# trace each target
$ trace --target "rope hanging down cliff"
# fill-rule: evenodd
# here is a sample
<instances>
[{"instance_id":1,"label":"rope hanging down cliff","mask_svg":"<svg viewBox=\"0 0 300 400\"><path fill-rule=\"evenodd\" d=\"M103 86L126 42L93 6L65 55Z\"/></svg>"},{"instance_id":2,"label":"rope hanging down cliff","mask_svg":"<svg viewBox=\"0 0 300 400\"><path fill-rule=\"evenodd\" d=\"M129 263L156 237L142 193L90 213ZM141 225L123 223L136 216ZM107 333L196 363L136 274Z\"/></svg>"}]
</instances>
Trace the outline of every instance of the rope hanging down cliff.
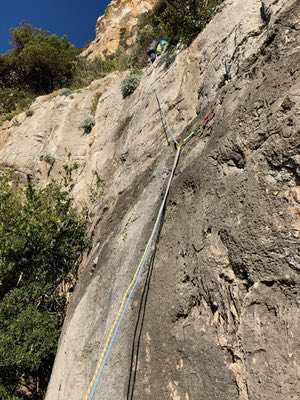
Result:
<instances>
[{"instance_id":1,"label":"rope hanging down cliff","mask_svg":"<svg viewBox=\"0 0 300 400\"><path fill-rule=\"evenodd\" d=\"M160 230L163 220L164 213L170 189L183 147L192 139L192 137L199 133L199 129L194 129L189 136L179 144L175 139L174 144L176 148L176 152L171 172L169 176L167 186L158 213L153 229L140 262L128 287L124 294L116 316L112 324L100 353L93 377L83 398L83 400L93 400L98 386L104 373L106 367L112 352L113 346L118 336L121 325L132 302L134 293L139 285L145 268L150 265L154 254L159 237ZM214 114L210 113L203 121L204 121L202 128L213 118ZM161 117L163 121L163 116L161 113Z\"/></svg>"},{"instance_id":2,"label":"rope hanging down cliff","mask_svg":"<svg viewBox=\"0 0 300 400\"><path fill-rule=\"evenodd\" d=\"M179 159L181 151L181 145L177 149L172 169L164 196L156 220L155 224L141 260L129 285L124 295L116 317L110 329L102 351L101 351L94 375L89 386L86 394L83 400L93 400L95 393L109 358L111 354L113 345L118 335L121 324L132 301L135 290L138 286L144 269L150 260L153 252L156 246L162 218L171 185Z\"/></svg>"}]
</instances>

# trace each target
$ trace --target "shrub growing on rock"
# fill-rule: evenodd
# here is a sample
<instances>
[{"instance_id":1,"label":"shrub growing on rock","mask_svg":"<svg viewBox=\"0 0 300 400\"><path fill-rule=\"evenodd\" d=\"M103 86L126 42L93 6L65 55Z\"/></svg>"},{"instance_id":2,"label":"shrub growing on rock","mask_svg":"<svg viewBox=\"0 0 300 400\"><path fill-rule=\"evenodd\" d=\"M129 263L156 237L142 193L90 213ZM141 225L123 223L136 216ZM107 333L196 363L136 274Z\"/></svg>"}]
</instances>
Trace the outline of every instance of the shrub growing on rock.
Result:
<instances>
[{"instance_id":1,"label":"shrub growing on rock","mask_svg":"<svg viewBox=\"0 0 300 400\"><path fill-rule=\"evenodd\" d=\"M98 57L93 60L89 60L82 57L78 57L74 66L74 70L71 87L77 89L88 85L94 80L102 78L106 75L112 72L117 71L123 71L128 69L130 65L130 58L126 52L121 48L114 54L110 56L105 59L100 57Z\"/></svg>"},{"instance_id":2,"label":"shrub growing on rock","mask_svg":"<svg viewBox=\"0 0 300 400\"><path fill-rule=\"evenodd\" d=\"M87 134L91 133L92 130L95 125L95 121L93 117L92 118L91 116L86 118L81 126L81 127L84 131L85 134Z\"/></svg>"},{"instance_id":3,"label":"shrub growing on rock","mask_svg":"<svg viewBox=\"0 0 300 400\"><path fill-rule=\"evenodd\" d=\"M25 89L13 88L4 88L0 90L0 122L3 120L8 120L12 119L15 115L28 107L31 103L34 97L34 95L29 91Z\"/></svg>"},{"instance_id":4,"label":"shrub growing on rock","mask_svg":"<svg viewBox=\"0 0 300 400\"><path fill-rule=\"evenodd\" d=\"M43 188L34 187L30 182L25 188L8 175L1 175L0 181L0 329L0 399L7 400L28 398L43 399L54 359L60 330L63 322L66 302L66 293L61 290L62 284L72 274L76 276L80 255L88 245L84 218L76 212L68 189L54 182Z\"/></svg>"},{"instance_id":5,"label":"shrub growing on rock","mask_svg":"<svg viewBox=\"0 0 300 400\"><path fill-rule=\"evenodd\" d=\"M204 28L216 12L217 8L224 0L160 0L154 8L140 17L138 25L138 31L136 43L133 52L133 62L138 65L143 65L147 62L146 49L151 41L160 37L166 38L170 44L175 45L181 41L188 46L193 40Z\"/></svg>"},{"instance_id":6,"label":"shrub growing on rock","mask_svg":"<svg viewBox=\"0 0 300 400\"><path fill-rule=\"evenodd\" d=\"M159 7L154 12L154 19L160 26L161 31L173 42L177 42L180 40L188 44L201 32L216 12L216 7L224 0L161 0Z\"/></svg>"},{"instance_id":7,"label":"shrub growing on rock","mask_svg":"<svg viewBox=\"0 0 300 400\"><path fill-rule=\"evenodd\" d=\"M123 98L125 98L129 96L133 93L134 93L140 83L142 75L138 73L134 72L135 73L130 74L130 76L124 80L123 81L121 85L121 90Z\"/></svg>"}]
</instances>

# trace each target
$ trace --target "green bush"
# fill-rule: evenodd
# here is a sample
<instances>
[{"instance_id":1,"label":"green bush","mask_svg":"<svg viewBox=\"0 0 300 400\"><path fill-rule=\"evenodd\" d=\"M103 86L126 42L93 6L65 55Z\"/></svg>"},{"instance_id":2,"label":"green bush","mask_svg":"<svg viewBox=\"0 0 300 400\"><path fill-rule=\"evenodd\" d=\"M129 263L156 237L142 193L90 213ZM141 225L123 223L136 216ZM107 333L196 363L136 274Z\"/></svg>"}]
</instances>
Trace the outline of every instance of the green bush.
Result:
<instances>
[{"instance_id":1,"label":"green bush","mask_svg":"<svg viewBox=\"0 0 300 400\"><path fill-rule=\"evenodd\" d=\"M0 122L3 120L9 120L13 118L17 114L29 106L34 98L34 95L29 91L24 89L14 88L0 88Z\"/></svg>"},{"instance_id":2,"label":"green bush","mask_svg":"<svg viewBox=\"0 0 300 400\"><path fill-rule=\"evenodd\" d=\"M93 117L90 116L86 118L81 126L81 127L84 131L85 134L87 134L91 133L92 130L95 125L95 121Z\"/></svg>"},{"instance_id":3,"label":"green bush","mask_svg":"<svg viewBox=\"0 0 300 400\"><path fill-rule=\"evenodd\" d=\"M48 93L54 90L69 84L72 80L74 64L78 51L65 37L59 37L42 30L34 28L30 25L25 24L11 30L12 41L14 45L14 49L8 53L1 56L0 69L0 84L7 86L17 85L20 87L25 87L38 94ZM4 75L9 70L8 78Z\"/></svg>"},{"instance_id":4,"label":"green bush","mask_svg":"<svg viewBox=\"0 0 300 400\"><path fill-rule=\"evenodd\" d=\"M114 71L122 71L134 67L144 67L147 63L147 48L152 40L162 37L166 38L171 45L176 45L179 41L188 45L208 23L223 0L160 0L154 9L142 15L139 20L137 38L129 56L122 47L113 55L104 59L99 57L92 61L79 56L79 51L64 37L59 37L43 30L35 28L27 24L21 25L11 31L12 41L15 47L6 54L0 54L0 122L11 118L17 113L26 108L35 96L49 93L57 89L65 87L76 89L89 85L93 80L101 78ZM133 93L140 78L131 77L121 90L125 97ZM172 53L167 61L172 62L176 56ZM122 43L127 44L127 38L123 34Z\"/></svg>"},{"instance_id":5,"label":"green bush","mask_svg":"<svg viewBox=\"0 0 300 400\"><path fill-rule=\"evenodd\" d=\"M54 182L43 188L34 187L30 182L25 188L8 175L1 175L0 180L0 347L0 398L6 400L31 398L42 399L45 393L56 351L57 344L64 317L66 301L66 294L60 290L61 284L71 274L76 275L79 262L79 257L88 245L85 220L73 207L69 189Z\"/></svg>"},{"instance_id":6,"label":"green bush","mask_svg":"<svg viewBox=\"0 0 300 400\"><path fill-rule=\"evenodd\" d=\"M115 54L105 59L100 57L91 60L81 57L77 58L74 68L74 72L71 86L75 89L87 86L94 80L102 78L106 75L112 72L117 71L122 71L127 70L130 66L130 58L121 47Z\"/></svg>"},{"instance_id":7,"label":"green bush","mask_svg":"<svg viewBox=\"0 0 300 400\"><path fill-rule=\"evenodd\" d=\"M142 67L146 65L148 60L147 52L147 48L152 41L158 38L163 34L158 24L153 17L155 13L151 11L142 15L139 19L137 30L138 30L137 37L135 44L132 50L132 63L137 66Z\"/></svg>"},{"instance_id":8,"label":"green bush","mask_svg":"<svg viewBox=\"0 0 300 400\"><path fill-rule=\"evenodd\" d=\"M133 93L134 93L140 83L142 75L138 73L134 72L132 73L131 73L129 77L124 80L121 85L121 90L123 98L125 98L129 96Z\"/></svg>"},{"instance_id":9,"label":"green bush","mask_svg":"<svg viewBox=\"0 0 300 400\"><path fill-rule=\"evenodd\" d=\"M150 11L142 15L139 20L138 27L138 31L136 43L133 50L133 62L137 65L144 66L147 61L147 48L151 41L158 38L163 37L167 39L171 45L175 45L180 41L188 46L193 40L204 28L216 12L217 6L223 2L223 0L160 0L156 6Z\"/></svg>"},{"instance_id":10,"label":"green bush","mask_svg":"<svg viewBox=\"0 0 300 400\"><path fill-rule=\"evenodd\" d=\"M34 28L31 25L23 24L11 31L12 42L14 46L12 50L4 54L0 54L0 123L5 120L10 119L15 115L27 108L37 95L47 94L54 90L71 84L74 73L74 67L78 51L65 37L59 37L42 30Z\"/></svg>"},{"instance_id":11,"label":"green bush","mask_svg":"<svg viewBox=\"0 0 300 400\"><path fill-rule=\"evenodd\" d=\"M54 165L55 161L56 161L54 156L53 156L50 154L45 154L47 155L43 155L40 157L40 161L44 161L48 164L50 165Z\"/></svg>"},{"instance_id":12,"label":"green bush","mask_svg":"<svg viewBox=\"0 0 300 400\"><path fill-rule=\"evenodd\" d=\"M161 28L161 29L170 40L175 43L181 40L187 44L189 44L204 28L214 15L217 7L223 0L162 0L158 9L154 13L154 18Z\"/></svg>"}]
</instances>

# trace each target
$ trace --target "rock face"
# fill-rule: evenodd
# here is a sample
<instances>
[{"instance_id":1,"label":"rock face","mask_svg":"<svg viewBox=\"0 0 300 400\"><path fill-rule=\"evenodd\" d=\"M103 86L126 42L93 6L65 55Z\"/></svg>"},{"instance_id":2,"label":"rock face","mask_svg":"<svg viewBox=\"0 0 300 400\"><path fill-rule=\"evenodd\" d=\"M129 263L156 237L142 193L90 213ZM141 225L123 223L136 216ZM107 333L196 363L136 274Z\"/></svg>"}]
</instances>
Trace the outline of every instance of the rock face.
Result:
<instances>
[{"instance_id":1,"label":"rock face","mask_svg":"<svg viewBox=\"0 0 300 400\"><path fill-rule=\"evenodd\" d=\"M161 59L144 71L142 83L133 95L123 101L119 84L126 74L114 74L68 96L62 95L39 98L33 106L33 117L19 116L3 132L0 154L2 164L39 177L43 182L58 174L64 163L76 162L80 165L74 172L75 185L74 194L78 202L90 200L94 247L83 263L78 284L69 307L46 400L78 400L83 398L93 374L105 339L148 240L174 158L174 148L166 144L154 91L158 93L168 124L180 140L208 113L216 114L208 126L184 148L172 187L154 264L137 353L138 363L136 374L130 374L136 323L139 312L143 284L136 293L114 347L102 380L97 388L95 399L188 400L295 400L300 398L300 255L299 251L300 211L300 68L300 3L296 0L275 0L269 3L272 15L268 26L261 22L259 0L230 0L188 49L181 52L170 66L166 67ZM94 112L96 124L90 135L85 135L80 127L89 114ZM55 164L51 166L45 161L47 153L55 157ZM129 375L135 395L128 395ZM97 194L99 176L104 183L101 192ZM95 112L95 98L100 98Z\"/></svg>"},{"instance_id":2,"label":"rock face","mask_svg":"<svg viewBox=\"0 0 300 400\"><path fill-rule=\"evenodd\" d=\"M158 0L112 0L110 4L107 8L106 13L98 19L96 29L96 37L95 39L82 54L83 55L91 59L97 57L103 57L114 54L118 49L121 46L127 49L133 44L135 37L135 29L140 15L153 8L157 1Z\"/></svg>"}]
</instances>

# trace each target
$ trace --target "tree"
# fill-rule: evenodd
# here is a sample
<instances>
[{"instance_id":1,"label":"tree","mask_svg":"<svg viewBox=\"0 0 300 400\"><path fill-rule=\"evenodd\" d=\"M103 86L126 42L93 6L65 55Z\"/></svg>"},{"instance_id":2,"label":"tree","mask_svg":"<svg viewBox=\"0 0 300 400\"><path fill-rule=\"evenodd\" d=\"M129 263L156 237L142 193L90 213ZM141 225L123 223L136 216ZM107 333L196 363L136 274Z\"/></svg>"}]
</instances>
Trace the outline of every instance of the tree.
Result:
<instances>
[{"instance_id":1,"label":"tree","mask_svg":"<svg viewBox=\"0 0 300 400\"><path fill-rule=\"evenodd\" d=\"M160 0L154 8L141 16L138 23L137 39L133 51L133 62L137 65L142 66L147 63L147 57L146 50L151 41L155 39L164 38L168 40L170 45L176 46L179 41L188 46L204 28L216 12L217 6L221 4L224 0Z\"/></svg>"},{"instance_id":2,"label":"tree","mask_svg":"<svg viewBox=\"0 0 300 400\"><path fill-rule=\"evenodd\" d=\"M180 40L188 44L203 30L214 14L217 6L224 0L162 0L159 5L159 6L155 11L155 18L161 27L161 29L171 41L176 43Z\"/></svg>"},{"instance_id":3,"label":"tree","mask_svg":"<svg viewBox=\"0 0 300 400\"><path fill-rule=\"evenodd\" d=\"M0 85L10 86L11 87L16 86L29 89L38 94L48 93L58 88L65 86L71 82L73 74L74 64L78 51L65 37L60 37L43 30L35 28L28 24L24 24L11 30L12 42L15 48L7 54L1 55L0 60ZM9 69L9 77L13 76L14 80L6 78Z\"/></svg>"},{"instance_id":4,"label":"tree","mask_svg":"<svg viewBox=\"0 0 300 400\"><path fill-rule=\"evenodd\" d=\"M47 385L55 355L59 334L63 322L66 302L65 294L59 290L61 283L71 274L75 275L79 264L79 257L88 245L85 219L75 209L68 189L54 182L43 188L36 187L30 183L25 188L8 175L1 175L0 180L0 398L5 400L33 398L42 399Z\"/></svg>"}]
</instances>

